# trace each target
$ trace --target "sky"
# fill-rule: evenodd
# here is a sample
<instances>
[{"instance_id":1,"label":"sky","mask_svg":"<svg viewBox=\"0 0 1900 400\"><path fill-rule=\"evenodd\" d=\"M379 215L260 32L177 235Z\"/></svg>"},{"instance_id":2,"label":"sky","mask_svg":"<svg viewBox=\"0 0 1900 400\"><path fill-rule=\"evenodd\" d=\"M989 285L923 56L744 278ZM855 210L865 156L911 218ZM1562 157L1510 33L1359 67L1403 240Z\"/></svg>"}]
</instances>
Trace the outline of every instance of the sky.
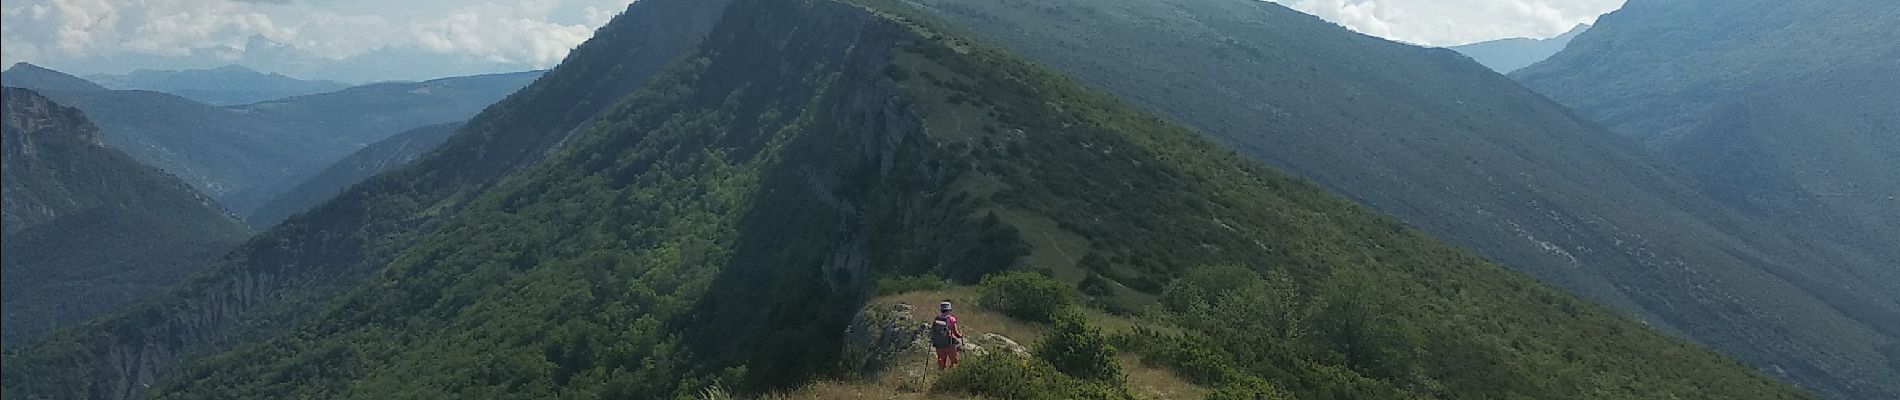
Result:
<instances>
[{"instance_id":1,"label":"sky","mask_svg":"<svg viewBox=\"0 0 1900 400\"><path fill-rule=\"evenodd\" d=\"M7 0L0 4L0 65L26 61L77 74L122 73L137 69L208 68L233 64L305 78L331 79L355 83L385 80L413 80L480 73L548 68L634 0ZM1410 43L1441 46L1512 37L1551 37L1621 6L1623 0L1273 0L1368 34Z\"/></svg>"}]
</instances>

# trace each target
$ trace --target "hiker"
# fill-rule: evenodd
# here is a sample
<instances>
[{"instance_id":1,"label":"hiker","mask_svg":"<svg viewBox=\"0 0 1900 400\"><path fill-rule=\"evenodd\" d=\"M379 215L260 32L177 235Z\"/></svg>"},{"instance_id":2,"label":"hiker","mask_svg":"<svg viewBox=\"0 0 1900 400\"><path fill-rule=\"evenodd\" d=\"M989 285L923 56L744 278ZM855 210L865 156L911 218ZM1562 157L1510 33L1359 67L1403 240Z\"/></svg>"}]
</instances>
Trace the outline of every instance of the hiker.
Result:
<instances>
[{"instance_id":1,"label":"hiker","mask_svg":"<svg viewBox=\"0 0 1900 400\"><path fill-rule=\"evenodd\" d=\"M956 366L958 362L959 345L964 337L959 328L956 317L952 313L953 307L950 301L944 301L939 304L940 313L934 320L930 328L931 344L936 351L937 361L940 370Z\"/></svg>"}]
</instances>

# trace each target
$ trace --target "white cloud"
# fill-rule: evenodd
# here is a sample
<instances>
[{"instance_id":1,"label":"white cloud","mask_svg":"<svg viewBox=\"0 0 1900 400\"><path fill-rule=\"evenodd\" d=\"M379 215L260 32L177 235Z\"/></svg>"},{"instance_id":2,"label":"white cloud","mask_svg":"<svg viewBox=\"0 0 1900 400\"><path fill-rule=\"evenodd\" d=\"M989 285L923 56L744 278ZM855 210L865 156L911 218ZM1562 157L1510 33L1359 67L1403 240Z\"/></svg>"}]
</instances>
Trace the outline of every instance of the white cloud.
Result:
<instances>
[{"instance_id":1,"label":"white cloud","mask_svg":"<svg viewBox=\"0 0 1900 400\"><path fill-rule=\"evenodd\" d=\"M104 42L115 40L118 32L116 28L119 18L116 8L106 0L57 0L54 6L58 13L60 22L57 29L55 46L59 49L71 53L80 53Z\"/></svg>"},{"instance_id":2,"label":"white cloud","mask_svg":"<svg viewBox=\"0 0 1900 400\"><path fill-rule=\"evenodd\" d=\"M1407 42L1430 45L1454 45L1510 37L1549 37L1563 33L1578 24L1593 22L1599 15L1620 8L1625 0L1272 0L1288 6L1335 22L1362 33Z\"/></svg>"},{"instance_id":3,"label":"white cloud","mask_svg":"<svg viewBox=\"0 0 1900 400\"><path fill-rule=\"evenodd\" d=\"M0 9L0 44L5 44L4 60L37 62L82 73L117 72L143 67L199 67L220 65L253 56L253 36L292 46L318 63L368 54L392 55L392 49L491 64L496 71L551 66L635 0L8 0ZM1447 45L1515 36L1553 36L1621 5L1624 0L1274 0L1365 33L1420 44Z\"/></svg>"},{"instance_id":4,"label":"white cloud","mask_svg":"<svg viewBox=\"0 0 1900 400\"><path fill-rule=\"evenodd\" d=\"M117 72L148 65L126 65L125 60L143 60L168 66L218 64L243 59L255 36L288 45L319 59L341 60L370 53L388 54L393 48L494 63L497 70L548 67L560 61L570 49L589 38L595 29L623 10L633 0L334 0L310 1L274 0L9 0L0 10L5 59L63 66L80 73Z\"/></svg>"},{"instance_id":5,"label":"white cloud","mask_svg":"<svg viewBox=\"0 0 1900 400\"><path fill-rule=\"evenodd\" d=\"M486 2L457 9L440 19L411 26L411 34L422 48L443 53L467 55L498 63L530 65L536 67L548 67L560 61L568 51L591 36L593 27L582 24L562 24L550 21L550 15L561 0L524 0L511 4Z\"/></svg>"},{"instance_id":6,"label":"white cloud","mask_svg":"<svg viewBox=\"0 0 1900 400\"><path fill-rule=\"evenodd\" d=\"M584 15L585 21L588 25L598 27L603 25L608 22L613 18L626 10L633 0L612 0L603 5L589 5L584 8Z\"/></svg>"}]
</instances>

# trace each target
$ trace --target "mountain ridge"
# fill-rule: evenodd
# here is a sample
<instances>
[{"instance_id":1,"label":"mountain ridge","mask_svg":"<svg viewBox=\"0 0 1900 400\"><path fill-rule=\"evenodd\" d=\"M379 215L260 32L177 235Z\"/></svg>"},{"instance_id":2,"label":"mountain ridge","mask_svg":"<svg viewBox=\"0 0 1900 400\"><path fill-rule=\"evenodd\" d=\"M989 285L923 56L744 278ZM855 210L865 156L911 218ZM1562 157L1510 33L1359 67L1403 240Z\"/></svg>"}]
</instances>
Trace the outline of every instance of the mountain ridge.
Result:
<instances>
[{"instance_id":1,"label":"mountain ridge","mask_svg":"<svg viewBox=\"0 0 1900 400\"><path fill-rule=\"evenodd\" d=\"M1581 24L1555 37L1539 39L1527 38L1507 38L1445 47L1463 54L1501 74L1507 74L1549 58L1568 46L1569 42L1589 29L1590 24Z\"/></svg>"},{"instance_id":2,"label":"mountain ridge","mask_svg":"<svg viewBox=\"0 0 1900 400\"><path fill-rule=\"evenodd\" d=\"M281 222L292 215L312 208L328 200L334 195L377 174L398 168L432 150L461 128L461 121L421 127L397 134L374 144L365 147L335 163L294 188L265 203L245 220L254 225L271 226Z\"/></svg>"},{"instance_id":3,"label":"mountain ridge","mask_svg":"<svg viewBox=\"0 0 1900 400\"><path fill-rule=\"evenodd\" d=\"M248 216L260 206L362 147L414 127L463 120L535 79L539 72L529 72L446 78L422 82L385 83L230 107L218 107L167 93L132 90L47 90L42 94L86 111L115 145L141 161L178 175L237 214ZM76 77L49 70L37 70L37 74L12 80L14 84L59 88L59 82L82 81Z\"/></svg>"},{"instance_id":4,"label":"mountain ridge","mask_svg":"<svg viewBox=\"0 0 1900 400\"><path fill-rule=\"evenodd\" d=\"M283 333L225 348L155 382L156 394L169 397L372 397L565 396L623 398L681 397L728 384L747 391L793 386L837 368L844 326L881 277L928 274L965 282L1002 270L1046 270L1060 282L1108 281L1095 298L1108 304L1148 301L1185 270L1232 262L1253 280L1281 275L1333 325L1314 328L1315 342L1289 354L1269 350L1295 341L1210 331L1181 341L1234 341L1236 347L1192 347L1248 363L1228 376L1199 378L1245 393L1326 396L1486 395L1558 398L1687 396L1701 393L1752 398L1802 398L1802 394L1729 360L1588 305L1217 146L1201 137L1000 51L929 30L929 22L888 15L903 10L832 1L736 1L728 5L686 1L640 1L591 44L609 46L634 21L679 21L714 16L705 40L681 51L635 94L622 96L549 154L479 190L414 188L408 192L460 191L442 221L405 220L444 208L436 200L393 199L381 210L351 203L437 182L415 178L466 171L456 157L487 157L481 130L466 130L424 160L380 177L278 228L279 235L352 208L373 213L424 212L363 219L364 227L406 222L438 225L404 243L386 243L388 266L365 265L371 272ZM598 82L566 80L573 72L625 68L614 47L584 46L545 81L483 115L544 115L531 96L573 103L553 82L594 89ZM57 345L9 355L8 378L43 361L67 359ZM61 391L56 378L7 385L10 395ZM1158 336L1156 350L1193 346ZM1498 366L1516 363L1548 367L1510 370Z\"/></svg>"},{"instance_id":5,"label":"mountain ridge","mask_svg":"<svg viewBox=\"0 0 1900 400\"><path fill-rule=\"evenodd\" d=\"M1867 284L1845 296L1817 276L1856 273L1872 282L1889 280L1891 260L1824 239L1827 235L1763 221L1704 193L1695 175L1668 158L1452 51L1417 47L1348 32L1334 24L1272 3L1216 0L1102 1L1044 1L1026 8L1018 2L917 0L904 3L1138 105L1194 127L1247 156L1304 177L1338 193L1519 270L1664 329L1690 337L1820 391L1881 386L1879 346L1888 341L1880 299ZM1613 14L1578 37L1572 47L1584 46L1623 16ZM1667 21L1714 21L1699 15ZM1867 373L1841 374L1847 364ZM1631 1L1639 9L1656 3Z\"/></svg>"},{"instance_id":6,"label":"mountain ridge","mask_svg":"<svg viewBox=\"0 0 1900 400\"><path fill-rule=\"evenodd\" d=\"M29 63L21 62L9 67L5 72L0 72L0 85L41 90L84 91L102 91L107 89L95 83L77 77Z\"/></svg>"},{"instance_id":7,"label":"mountain ridge","mask_svg":"<svg viewBox=\"0 0 1900 400\"><path fill-rule=\"evenodd\" d=\"M7 349L3 364L7 397L31 394L58 398L141 399L159 377L182 372L180 363L194 360L213 350L234 348L247 341L282 335L333 297L365 279L395 257L394 251L409 246L440 225L443 212L462 207L469 195L563 141L578 126L596 118L611 102L640 87L653 71L699 42L725 2L713 0L638 2L628 10L641 10L600 30L597 41L577 47L569 57L613 58L615 69L581 65L558 67L529 87L476 116L439 148L473 157L425 157L408 166L369 179L320 206L261 233L187 281L137 305L56 334L30 349ZM664 14L673 18L655 19L647 14Z\"/></svg>"},{"instance_id":8,"label":"mountain ridge","mask_svg":"<svg viewBox=\"0 0 1900 400\"><path fill-rule=\"evenodd\" d=\"M1847 0L1800 5L1773 2L1637 1L1601 19L1598 26L1548 61L1512 74L1514 79L1656 150L1660 157L1681 164L1699 190L1748 219L1796 234L1818 255L1778 273L1825 296L1828 305L1874 329L1868 344L1856 338L1857 356L1800 369L1800 374L1834 377L1842 383L1823 390L1828 395L1849 398L1882 398L1900 395L1900 372L1889 344L1900 340L1900 286L1881 284L1900 280L1900 243L1888 239L1900 234L1900 204L1891 199L1900 189L1895 162L1900 162L1900 141L1894 76L1900 76L1900 33L1890 27L1900 23L1900 8L1889 2ZM1715 16L1723 23L1697 22ZM1864 260L1842 262L1848 256Z\"/></svg>"},{"instance_id":9,"label":"mountain ridge","mask_svg":"<svg viewBox=\"0 0 1900 400\"><path fill-rule=\"evenodd\" d=\"M76 110L52 102L30 90L5 87L4 170L4 251L0 251L0 267L4 267L5 344L10 347L156 293L238 244L250 232L232 216L176 178L137 162L106 144L105 137Z\"/></svg>"},{"instance_id":10,"label":"mountain ridge","mask_svg":"<svg viewBox=\"0 0 1900 400\"><path fill-rule=\"evenodd\" d=\"M354 86L340 82L317 80L302 80L275 73L265 73L237 65L229 65L219 68L186 70L156 70L142 69L124 74L103 74L89 75L84 78L113 90L143 90L169 93L218 106L240 105L297 96L337 91Z\"/></svg>"}]
</instances>

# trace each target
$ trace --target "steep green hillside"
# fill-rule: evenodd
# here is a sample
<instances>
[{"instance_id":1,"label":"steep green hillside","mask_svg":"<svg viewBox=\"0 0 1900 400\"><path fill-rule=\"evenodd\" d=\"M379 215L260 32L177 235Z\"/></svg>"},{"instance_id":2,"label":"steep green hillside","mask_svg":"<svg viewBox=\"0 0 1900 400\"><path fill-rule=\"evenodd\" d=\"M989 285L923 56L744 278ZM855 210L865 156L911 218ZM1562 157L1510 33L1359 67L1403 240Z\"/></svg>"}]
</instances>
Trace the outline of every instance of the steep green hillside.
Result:
<instances>
[{"instance_id":1,"label":"steep green hillside","mask_svg":"<svg viewBox=\"0 0 1900 400\"><path fill-rule=\"evenodd\" d=\"M41 78L15 80L54 99L82 110L103 129L108 141L134 158L178 176L240 215L246 215L347 155L367 145L416 127L464 120L534 80L539 72L448 78L426 82L374 84L346 90L234 107L217 107L165 93L128 90L61 90L71 82L84 80L24 64L7 73Z\"/></svg>"},{"instance_id":2,"label":"steep green hillside","mask_svg":"<svg viewBox=\"0 0 1900 400\"><path fill-rule=\"evenodd\" d=\"M1846 68L1774 86L1739 98L1716 113L1711 122L1670 147L1668 154L1689 167L1712 196L1755 215L1856 246L1889 260L1889 267L1900 267L1900 246L1892 239L1900 236L1900 157L1900 88L1900 67ZM1900 301L1900 284L1878 288L1887 299ZM1873 283L1877 275L1846 280Z\"/></svg>"},{"instance_id":3,"label":"steep green hillside","mask_svg":"<svg viewBox=\"0 0 1900 400\"><path fill-rule=\"evenodd\" d=\"M1515 72L1513 76L1532 88L1617 131L1662 146L1692 132L1736 96L1755 92L1768 86L1857 65L1892 65L1900 59L1895 43L1900 43L1900 5L1885 0L1833 0L1813 2L1790 2L1770 0L1631 0L1621 9L1601 17L1596 28L1576 39L1569 48L1540 65Z\"/></svg>"},{"instance_id":4,"label":"steep green hillside","mask_svg":"<svg viewBox=\"0 0 1900 400\"><path fill-rule=\"evenodd\" d=\"M1872 328L1874 341L1859 346L1859 355L1789 368L1789 373L1827 394L1847 398L1893 398L1900 394L1900 343L1900 284L1900 228L1900 117L1900 28L1900 4L1886 1L1848 0L1796 3L1764 1L1648 1L1635 1L1604 19L1562 54L1512 75L1528 86L1658 150L1665 158L1685 165L1701 192L1748 218L1805 242L1810 250L1779 275L1821 296L1830 306Z\"/></svg>"},{"instance_id":5,"label":"steep green hillside","mask_svg":"<svg viewBox=\"0 0 1900 400\"><path fill-rule=\"evenodd\" d=\"M0 135L0 219L4 220L4 236L0 241L0 293L4 293L4 334L0 339L9 347L159 292L235 246L249 233L237 220L172 176L138 163L105 144L102 135L76 110L61 106L28 89L6 88L4 92L4 131Z\"/></svg>"},{"instance_id":6,"label":"steep green hillside","mask_svg":"<svg viewBox=\"0 0 1900 400\"><path fill-rule=\"evenodd\" d=\"M394 136L366 147L337 162L303 183L266 203L245 220L256 226L272 226L291 216L319 205L352 186L380 173L402 166L435 148L461 128L463 123L449 123L421 127Z\"/></svg>"},{"instance_id":7,"label":"steep green hillside","mask_svg":"<svg viewBox=\"0 0 1900 400\"><path fill-rule=\"evenodd\" d=\"M1816 283L1809 272L1879 271L1862 282L1894 282L1892 260L1758 222L1700 193L1691 176L1564 108L1449 51L1413 47L1353 33L1328 22L1270 3L1234 0L1052 0L1029 3L1010 0L951 1L921 0L912 2L922 10L1141 105L1192 126L1246 155L1312 179L1328 188L1552 284L1740 357L1763 369L1816 388L1882 387L1894 382L1883 370L1888 361L1876 350L1894 337L1880 328L1882 307L1866 284L1847 294L1827 283Z\"/></svg>"},{"instance_id":8,"label":"steep green hillside","mask_svg":"<svg viewBox=\"0 0 1900 400\"><path fill-rule=\"evenodd\" d=\"M576 48L570 56L590 62L565 64L477 117L442 145L443 151L361 184L323 205L260 234L194 278L157 297L103 319L57 333L34 347L8 350L0 364L4 397L111 398L137 397L158 378L205 353L280 335L337 295L389 263L398 252L436 229L441 221L498 178L542 157L546 151L643 83L660 66L698 45L726 3L702 0L644 0L629 9L629 13L600 30L595 40Z\"/></svg>"},{"instance_id":9,"label":"steep green hillside","mask_svg":"<svg viewBox=\"0 0 1900 400\"><path fill-rule=\"evenodd\" d=\"M284 334L239 344L160 380L153 393L165 398L403 398L680 397L710 386L769 389L839 372L843 327L881 277L935 274L963 281L1009 269L1043 270L1084 290L1106 308L1155 303L1158 294L1193 305L1177 288L1200 287L1228 311L1250 302L1310 301L1317 324L1270 324L1290 337L1204 329L1181 316L1182 332L1127 339L1136 352L1227 390L1302 397L1797 398L1801 395L1740 365L1562 294L1250 160L1012 56L893 16L834 1L736 0L698 51L672 65L547 157L445 212L440 227L368 267L377 271ZM278 229L285 232L385 185L425 184L420 175L470 153L476 131L467 131L421 162L378 179ZM78 382L19 375L61 358L58 344L12 355L6 364L8 397L68 391ZM1235 284L1268 276L1288 286L1283 298L1224 296L1229 287L1174 279L1222 263L1241 266ZM693 20L677 3L647 0L620 20ZM624 62L583 50L549 76ZM1311 331L1296 353L1267 352ZM487 115L513 115L532 103L508 102ZM1181 352L1207 355L1214 364L1182 362ZM393 218L366 215L366 227Z\"/></svg>"},{"instance_id":10,"label":"steep green hillside","mask_svg":"<svg viewBox=\"0 0 1900 400\"><path fill-rule=\"evenodd\" d=\"M237 65L196 70L140 70L120 75L87 75L86 79L111 89L124 90L144 90L168 93L214 105L238 105L341 90L352 86L340 82L317 80L302 80L274 73L267 74Z\"/></svg>"}]
</instances>

